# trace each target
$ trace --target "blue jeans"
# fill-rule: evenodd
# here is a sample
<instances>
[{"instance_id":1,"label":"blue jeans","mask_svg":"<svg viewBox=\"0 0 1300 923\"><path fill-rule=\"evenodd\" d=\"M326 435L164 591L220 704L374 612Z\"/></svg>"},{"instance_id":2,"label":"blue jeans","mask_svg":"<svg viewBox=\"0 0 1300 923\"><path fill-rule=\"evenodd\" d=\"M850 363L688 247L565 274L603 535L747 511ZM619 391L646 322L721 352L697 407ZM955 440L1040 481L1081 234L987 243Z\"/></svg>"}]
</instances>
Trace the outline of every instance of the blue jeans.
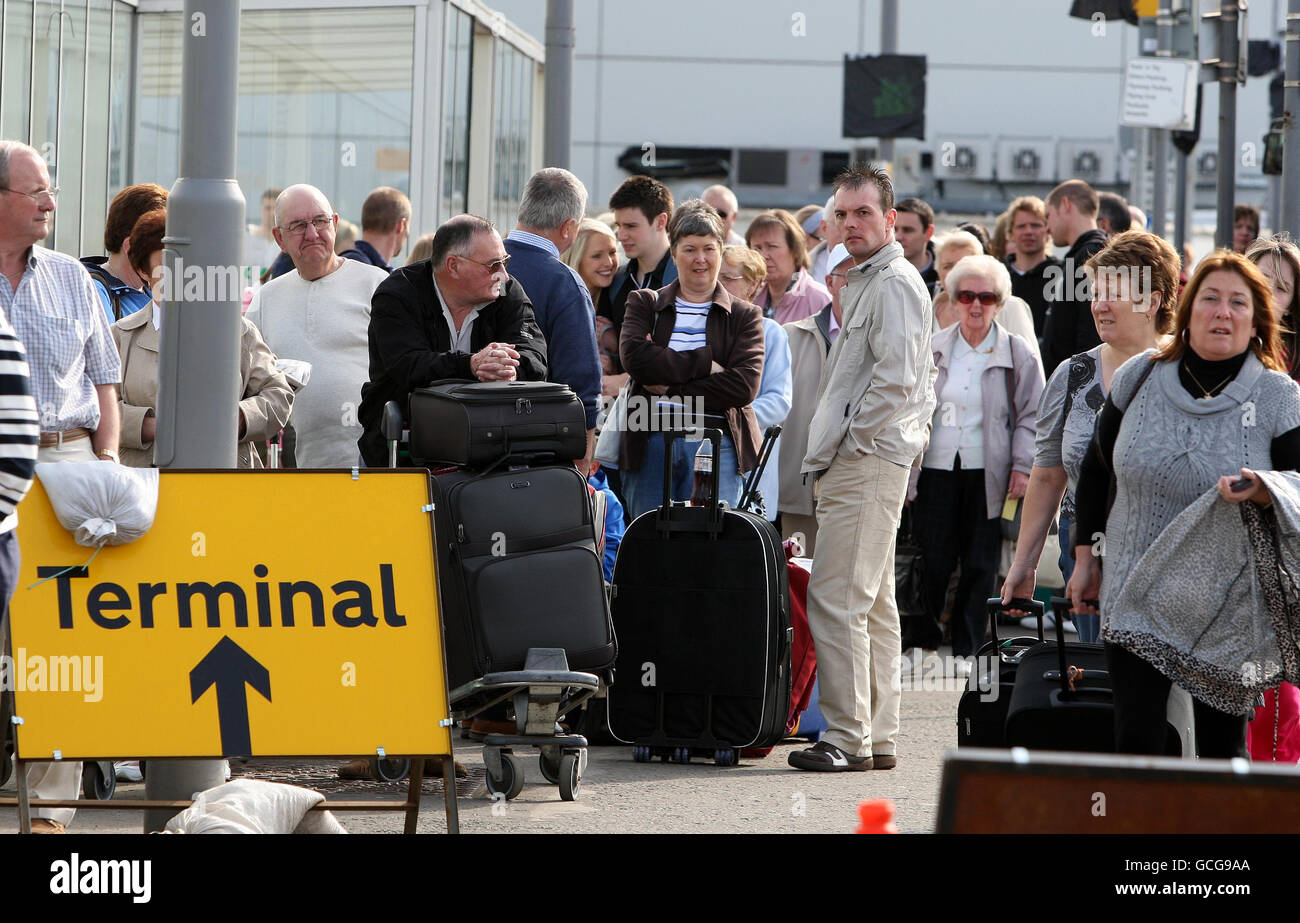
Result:
<instances>
[{"instance_id":1,"label":"blue jeans","mask_svg":"<svg viewBox=\"0 0 1300 923\"><path fill-rule=\"evenodd\" d=\"M624 469L620 471L628 523L645 512L656 509L663 503L664 449L664 437L662 433L652 433L646 444L641 466L635 471ZM693 492L694 484L693 458L701 441L688 441L678 438L673 444L672 500L688 500ZM729 436L724 435L721 444L721 459L715 459L719 473L719 498L734 508L738 502L743 484L739 471L734 447Z\"/></svg>"},{"instance_id":2,"label":"blue jeans","mask_svg":"<svg viewBox=\"0 0 1300 923\"><path fill-rule=\"evenodd\" d=\"M1071 544L1072 521L1062 515L1059 522L1059 536L1061 548L1059 563L1064 580L1068 583L1074 567ZM1079 641L1093 643L1098 642L1100 629L1100 616L1096 614L1072 613L1072 619L1078 633Z\"/></svg>"}]
</instances>

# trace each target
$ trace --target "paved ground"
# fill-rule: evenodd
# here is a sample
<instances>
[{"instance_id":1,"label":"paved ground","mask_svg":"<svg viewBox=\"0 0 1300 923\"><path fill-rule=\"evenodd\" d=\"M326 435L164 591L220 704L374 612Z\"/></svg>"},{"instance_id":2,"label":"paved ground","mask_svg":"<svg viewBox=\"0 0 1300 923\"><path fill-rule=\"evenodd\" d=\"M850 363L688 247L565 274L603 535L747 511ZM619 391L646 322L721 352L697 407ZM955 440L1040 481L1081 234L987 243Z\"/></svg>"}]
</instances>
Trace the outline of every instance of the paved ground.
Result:
<instances>
[{"instance_id":1,"label":"paved ground","mask_svg":"<svg viewBox=\"0 0 1300 923\"><path fill-rule=\"evenodd\" d=\"M951 691L904 692L898 769L865 773L824 774L800 772L787 767L786 756L793 745L781 745L765 759L744 761L739 767L721 768L700 761L687 765L634 762L627 747L593 747L577 803L560 802L556 788L544 782L533 754L524 755L528 783L518 798L495 810L483 784L485 774L478 745L457 739L457 758L470 770L470 778L458 785L461 830L470 833L801 833L850 832L857 826L857 804L865 798L893 799L899 832L930 833L935 823L943 752L955 744L955 713L959 693ZM261 760L236 769L237 773L316 787L332 798L359 800L370 797L396 800L404 797L404 784L341 783L333 776L335 761L279 762ZM73 832L139 833L141 816L133 811L81 811L73 825ZM399 814L346 813L338 817L349 831L359 833L401 832L403 822ZM421 813L420 832L435 833L443 831L441 781L426 781ZM17 832L16 813L11 809L0 809L0 834ZM115 799L143 798L145 786L120 783Z\"/></svg>"}]
</instances>

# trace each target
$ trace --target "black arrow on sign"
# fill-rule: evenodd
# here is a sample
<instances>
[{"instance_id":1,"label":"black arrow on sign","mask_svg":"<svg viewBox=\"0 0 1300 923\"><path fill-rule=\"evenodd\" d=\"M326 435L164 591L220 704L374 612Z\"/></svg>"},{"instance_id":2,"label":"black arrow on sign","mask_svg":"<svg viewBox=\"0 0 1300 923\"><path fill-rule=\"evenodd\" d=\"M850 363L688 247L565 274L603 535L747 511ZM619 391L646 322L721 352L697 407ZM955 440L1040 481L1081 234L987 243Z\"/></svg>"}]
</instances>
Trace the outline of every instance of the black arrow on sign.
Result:
<instances>
[{"instance_id":1,"label":"black arrow on sign","mask_svg":"<svg viewBox=\"0 0 1300 923\"><path fill-rule=\"evenodd\" d=\"M225 635L189 673L193 704L215 683L222 752L223 756L251 756L251 744L247 698L244 686L249 685L270 702L271 698L269 671L232 640Z\"/></svg>"}]
</instances>

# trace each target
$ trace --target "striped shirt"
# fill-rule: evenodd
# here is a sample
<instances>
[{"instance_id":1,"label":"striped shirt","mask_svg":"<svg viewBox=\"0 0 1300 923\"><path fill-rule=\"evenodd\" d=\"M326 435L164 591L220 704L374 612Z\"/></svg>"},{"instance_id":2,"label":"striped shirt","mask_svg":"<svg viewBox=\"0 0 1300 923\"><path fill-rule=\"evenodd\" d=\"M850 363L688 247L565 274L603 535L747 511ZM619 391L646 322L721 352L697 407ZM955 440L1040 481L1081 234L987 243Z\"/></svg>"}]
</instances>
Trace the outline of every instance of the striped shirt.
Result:
<instances>
[{"instance_id":1,"label":"striped shirt","mask_svg":"<svg viewBox=\"0 0 1300 923\"><path fill-rule=\"evenodd\" d=\"M29 388L29 371L24 347L4 316L0 313L0 535L10 531L18 524L15 508L30 488L37 458L39 435L37 408Z\"/></svg>"},{"instance_id":2,"label":"striped shirt","mask_svg":"<svg viewBox=\"0 0 1300 923\"><path fill-rule=\"evenodd\" d=\"M32 394L36 400L42 432L58 432L80 427L93 431L99 427L100 413L96 386L121 382L120 359L92 279L78 260L36 245L28 253L27 266L15 292L5 276L0 275L0 307L6 314L14 332L27 349Z\"/></svg>"},{"instance_id":3,"label":"striped shirt","mask_svg":"<svg viewBox=\"0 0 1300 923\"><path fill-rule=\"evenodd\" d=\"M690 303L679 297L676 300L676 319L668 347L676 351L687 351L705 347L707 343L706 338L706 328L708 316L713 303Z\"/></svg>"}]
</instances>

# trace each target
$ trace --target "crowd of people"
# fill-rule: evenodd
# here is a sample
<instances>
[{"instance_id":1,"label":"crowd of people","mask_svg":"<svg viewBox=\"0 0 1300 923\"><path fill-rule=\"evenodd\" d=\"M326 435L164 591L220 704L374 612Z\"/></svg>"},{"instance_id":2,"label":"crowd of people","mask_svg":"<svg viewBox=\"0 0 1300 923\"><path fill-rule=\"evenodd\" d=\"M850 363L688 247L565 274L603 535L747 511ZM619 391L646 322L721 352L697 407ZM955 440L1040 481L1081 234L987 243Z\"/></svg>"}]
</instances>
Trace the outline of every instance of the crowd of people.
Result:
<instances>
[{"instance_id":1,"label":"crowd of people","mask_svg":"<svg viewBox=\"0 0 1300 923\"><path fill-rule=\"evenodd\" d=\"M1159 753L1164 697L1175 682L1194 696L1202 755L1243 756L1248 748L1243 691L1221 676L1234 645L1216 622L1188 642L1184 626L1157 619L1126 578L1169 524L1213 487L1228 501L1268 509L1289 485L1258 473L1293 470L1300 459L1299 250L1287 237L1259 238L1259 212L1239 208L1233 252L1218 251L1193 268L1120 197L1070 179L1043 198L1020 196L988 228L968 222L936 236L934 208L917 197L897 201L888 171L857 166L840 174L826 204L759 212L738 235L736 195L721 185L678 204L665 184L645 175L624 179L594 219L585 186L566 169L544 168L527 181L515 226L505 234L476 215L456 215L410 245L410 201L389 186L371 192L349 231L322 190L303 183L266 191L246 238L246 260L255 267L242 326L239 466L261 466L268 442L283 440L282 463L315 469L389 464L380 424L384 406L437 379L546 380L567 384L582 402L588 433L586 457L572 460L606 496L606 579L625 523L664 502L664 465L672 466L671 499L689 498L697 441L664 439L664 421L687 406L720 431L719 498L736 505L768 425L785 427L758 491L764 513L815 561L807 602L827 734L788 762L805 771L855 771L896 767L902 652L976 654L988 630L987 597L1032 597L1049 535L1056 534L1079 639L1104 642L1114 681L1119 749ZM154 464L160 333L168 309L161 264L168 192L152 183L123 188L109 208L102 256L78 260L41 247L57 200L46 164L32 147L0 141L0 448L0 583L12 593L17 554L12 515L38 460L108 460L141 467ZM1268 678L1269 736L1248 742L1256 758L1300 759L1300 692L1281 681L1285 665ZM904 506L922 553L921 609L899 623L892 559ZM34 764L28 778L36 798L71 798L81 776L79 763ZM72 810L40 809L38 829L62 831ZM1014 541L1003 541L1008 508L1022 503ZM1196 648L1208 639L1222 641L1208 664ZM631 406L649 407L652 420L632 424ZM363 760L344 774L368 774Z\"/></svg>"}]
</instances>

